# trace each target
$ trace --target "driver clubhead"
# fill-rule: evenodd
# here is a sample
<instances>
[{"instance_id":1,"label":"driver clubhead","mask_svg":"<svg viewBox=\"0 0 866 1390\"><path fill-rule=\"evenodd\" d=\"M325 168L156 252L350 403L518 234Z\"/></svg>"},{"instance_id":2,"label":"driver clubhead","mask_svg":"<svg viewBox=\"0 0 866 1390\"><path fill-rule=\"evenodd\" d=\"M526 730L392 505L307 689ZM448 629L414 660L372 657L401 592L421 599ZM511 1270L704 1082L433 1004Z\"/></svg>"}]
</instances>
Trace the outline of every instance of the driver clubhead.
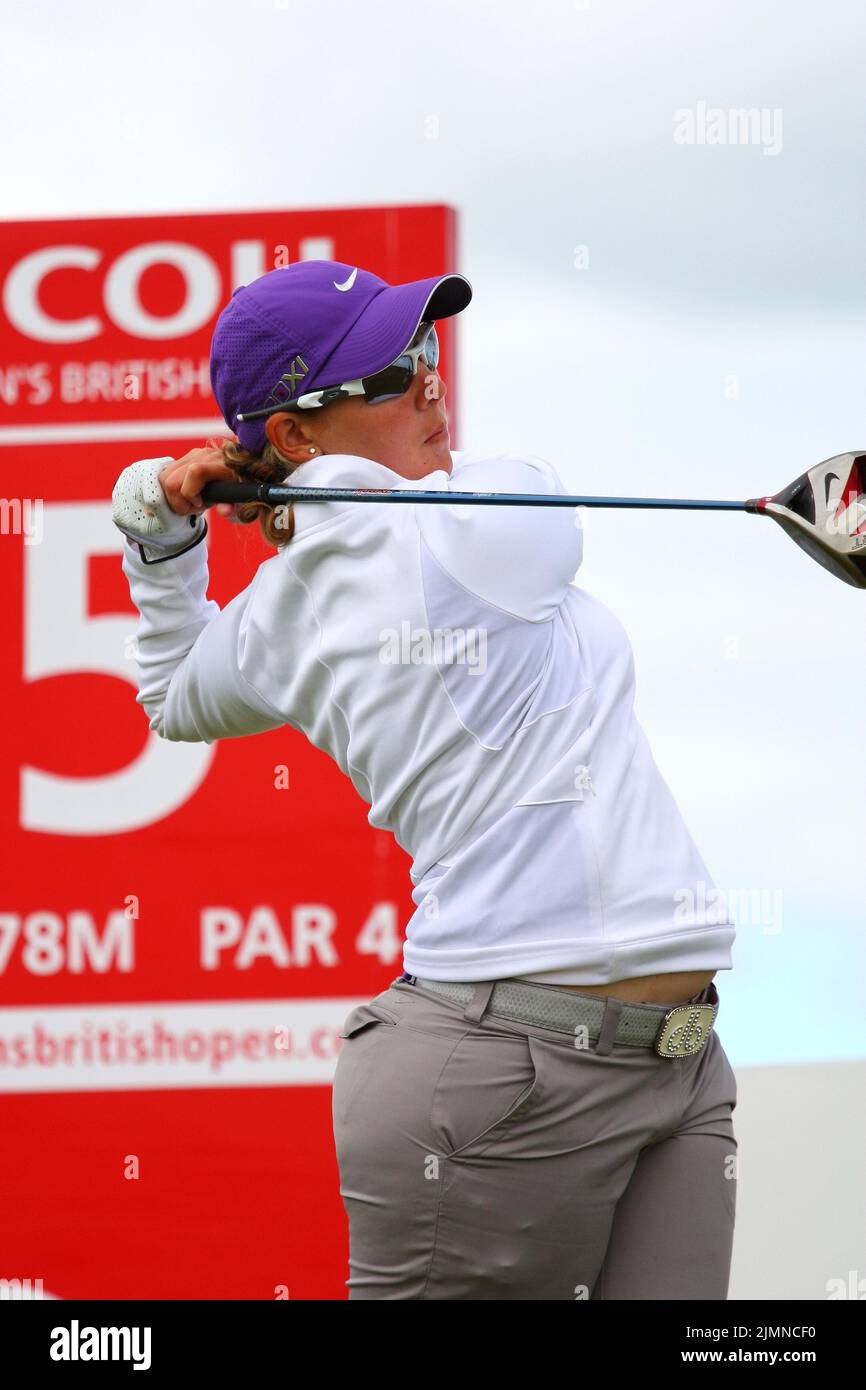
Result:
<instances>
[{"instance_id":1,"label":"driver clubhead","mask_svg":"<svg viewBox=\"0 0 866 1390\"><path fill-rule=\"evenodd\" d=\"M853 587L866 588L866 450L840 454L818 464L774 496L754 499L746 503L746 509L770 516L782 526L795 542L823 567Z\"/></svg>"}]
</instances>

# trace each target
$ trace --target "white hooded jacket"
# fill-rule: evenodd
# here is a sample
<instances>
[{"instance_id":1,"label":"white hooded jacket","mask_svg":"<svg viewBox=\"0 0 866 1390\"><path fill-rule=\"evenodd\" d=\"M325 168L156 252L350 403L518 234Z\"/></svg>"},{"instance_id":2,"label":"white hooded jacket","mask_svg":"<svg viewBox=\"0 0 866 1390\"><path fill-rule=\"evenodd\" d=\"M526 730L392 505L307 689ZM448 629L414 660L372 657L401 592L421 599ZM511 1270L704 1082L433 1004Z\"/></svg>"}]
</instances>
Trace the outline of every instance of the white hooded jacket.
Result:
<instances>
[{"instance_id":1,"label":"white hooded jacket","mask_svg":"<svg viewBox=\"0 0 866 1390\"><path fill-rule=\"evenodd\" d=\"M154 730L169 740L213 742L290 724L332 757L370 807L369 824L391 831L411 857L416 911L407 924L403 968L411 974L450 982L520 976L594 985L661 972L730 969L735 926L723 913L705 910L714 886L634 715L634 664L626 632L610 611L573 581L583 557L579 514L571 508L306 502L295 507L296 533L222 611L207 597L207 549L204 543L162 563L145 565L135 544L125 542L123 566L140 619L138 630L139 696ZM377 462L350 455L325 455L302 465L290 477L291 485L512 492L566 492L551 465L535 457L487 457L454 452L452 475L439 470L413 483Z\"/></svg>"}]
</instances>

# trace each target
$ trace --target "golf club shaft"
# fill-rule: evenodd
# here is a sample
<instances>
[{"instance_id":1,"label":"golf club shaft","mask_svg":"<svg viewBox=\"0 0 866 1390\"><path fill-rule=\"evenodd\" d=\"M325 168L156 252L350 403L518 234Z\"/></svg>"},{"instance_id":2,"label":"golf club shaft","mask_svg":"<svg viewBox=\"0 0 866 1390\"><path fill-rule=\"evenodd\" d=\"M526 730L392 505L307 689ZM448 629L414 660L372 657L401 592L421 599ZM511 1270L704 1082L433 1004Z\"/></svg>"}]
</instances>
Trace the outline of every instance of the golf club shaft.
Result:
<instances>
[{"instance_id":1,"label":"golf club shaft","mask_svg":"<svg viewBox=\"0 0 866 1390\"><path fill-rule=\"evenodd\" d=\"M703 500L660 498L463 492L457 491L386 490L338 488L308 488L266 483L210 482L202 489L202 498L206 505L219 503L261 502L274 507L304 501L348 501L378 503L412 503L480 505L639 508L705 510L757 510L757 501Z\"/></svg>"}]
</instances>

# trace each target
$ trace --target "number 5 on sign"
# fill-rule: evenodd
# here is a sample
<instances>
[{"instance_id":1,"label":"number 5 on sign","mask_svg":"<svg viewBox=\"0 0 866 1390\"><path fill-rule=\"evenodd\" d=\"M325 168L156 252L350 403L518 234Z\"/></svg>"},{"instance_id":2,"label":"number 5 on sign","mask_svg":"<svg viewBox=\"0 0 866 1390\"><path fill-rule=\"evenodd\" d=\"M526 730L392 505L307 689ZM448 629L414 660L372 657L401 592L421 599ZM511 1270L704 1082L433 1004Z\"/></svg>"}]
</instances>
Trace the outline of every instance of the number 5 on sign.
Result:
<instances>
[{"instance_id":1,"label":"number 5 on sign","mask_svg":"<svg viewBox=\"0 0 866 1390\"><path fill-rule=\"evenodd\" d=\"M43 543L25 547L25 596L24 677L29 682L65 674L93 672L122 678L137 691L136 666L128 657L129 615L87 615L87 573L89 556L122 552L123 539L112 525L110 503L45 503ZM205 778L215 751L212 745L167 742L152 732L142 752L133 762L116 773L90 778L57 776L28 766L22 769L21 802L22 827L28 830L69 835L102 835L138 829L170 815L192 796Z\"/></svg>"}]
</instances>

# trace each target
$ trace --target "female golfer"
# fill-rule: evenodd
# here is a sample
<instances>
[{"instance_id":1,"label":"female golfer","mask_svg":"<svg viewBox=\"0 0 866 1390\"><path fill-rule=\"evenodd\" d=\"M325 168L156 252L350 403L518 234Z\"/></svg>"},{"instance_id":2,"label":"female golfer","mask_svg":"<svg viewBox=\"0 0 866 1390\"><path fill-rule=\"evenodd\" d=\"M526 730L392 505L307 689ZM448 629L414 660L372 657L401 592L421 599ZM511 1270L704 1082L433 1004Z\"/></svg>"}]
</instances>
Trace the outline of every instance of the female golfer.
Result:
<instances>
[{"instance_id":1,"label":"female golfer","mask_svg":"<svg viewBox=\"0 0 866 1390\"><path fill-rule=\"evenodd\" d=\"M727 1296L736 1193L735 1079L716 1030L716 971L730 968L734 924L706 908L713 884L633 714L634 666L625 630L605 606L573 582L583 554L578 512L564 508L305 501L281 512L254 503L238 508L239 520L259 519L276 552L222 611L208 599L203 484L214 479L263 479L315 487L564 493L558 474L541 458L452 452L434 322L466 308L472 288L456 273L397 286L342 262L306 261L273 271L236 291L218 319L211 351L212 388L235 439L127 467L114 488L114 519L127 536L123 564L138 611L139 700L161 737L206 742L291 725L334 759L370 807L369 823L390 830L411 856L415 911L407 925L402 976L346 1019L332 1094L335 1141L350 1238L350 1299L723 1299ZM502 409L516 390L533 392L539 403L568 370L537 341L517 362L502 361Z\"/></svg>"}]
</instances>

